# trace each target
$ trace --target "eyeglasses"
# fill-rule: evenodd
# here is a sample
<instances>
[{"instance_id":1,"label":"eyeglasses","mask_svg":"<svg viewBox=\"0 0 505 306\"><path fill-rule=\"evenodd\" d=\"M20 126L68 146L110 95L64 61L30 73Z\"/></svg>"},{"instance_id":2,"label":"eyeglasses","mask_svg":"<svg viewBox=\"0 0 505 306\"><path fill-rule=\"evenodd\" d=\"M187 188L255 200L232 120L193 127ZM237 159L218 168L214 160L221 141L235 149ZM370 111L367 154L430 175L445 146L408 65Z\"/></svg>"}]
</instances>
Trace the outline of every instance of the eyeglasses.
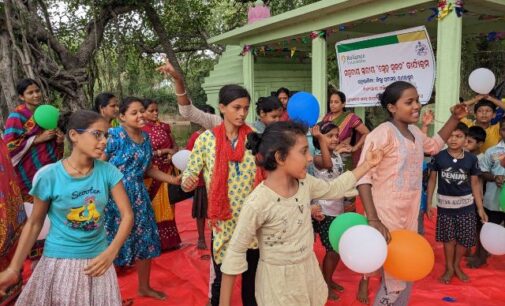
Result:
<instances>
[{"instance_id":1,"label":"eyeglasses","mask_svg":"<svg viewBox=\"0 0 505 306\"><path fill-rule=\"evenodd\" d=\"M84 132L88 133L92 135L96 138L96 140L100 141L103 139L107 139L109 135L108 132L104 132L100 130L96 130L80 129L74 129L79 133L84 133Z\"/></svg>"}]
</instances>

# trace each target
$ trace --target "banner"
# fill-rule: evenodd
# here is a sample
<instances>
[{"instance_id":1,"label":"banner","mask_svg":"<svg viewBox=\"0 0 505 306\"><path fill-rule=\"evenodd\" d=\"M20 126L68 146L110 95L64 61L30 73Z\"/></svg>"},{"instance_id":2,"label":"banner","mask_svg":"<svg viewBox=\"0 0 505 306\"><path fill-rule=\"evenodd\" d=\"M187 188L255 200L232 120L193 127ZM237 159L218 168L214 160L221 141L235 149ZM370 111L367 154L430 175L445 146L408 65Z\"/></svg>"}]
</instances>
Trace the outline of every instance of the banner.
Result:
<instances>
[{"instance_id":1,"label":"banner","mask_svg":"<svg viewBox=\"0 0 505 306\"><path fill-rule=\"evenodd\" d=\"M380 106L377 95L383 92L386 86L395 81L406 81L412 83L417 89L421 103L426 103L431 99L435 78L435 60L428 34L424 26L423 26L377 35L341 41L336 44L337 58L339 70L339 76L340 90L346 94L347 98L346 106L350 107L363 106Z\"/></svg>"}]
</instances>

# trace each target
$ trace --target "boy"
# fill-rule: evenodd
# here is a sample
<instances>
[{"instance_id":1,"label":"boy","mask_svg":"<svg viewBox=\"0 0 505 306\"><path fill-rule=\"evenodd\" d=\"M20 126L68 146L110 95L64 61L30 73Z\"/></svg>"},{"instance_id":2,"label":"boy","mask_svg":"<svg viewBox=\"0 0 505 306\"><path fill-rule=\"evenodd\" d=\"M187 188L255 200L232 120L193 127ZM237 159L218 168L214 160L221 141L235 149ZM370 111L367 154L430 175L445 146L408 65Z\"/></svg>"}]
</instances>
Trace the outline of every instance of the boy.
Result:
<instances>
[{"instance_id":1,"label":"boy","mask_svg":"<svg viewBox=\"0 0 505 306\"><path fill-rule=\"evenodd\" d=\"M467 138L467 142L465 146L465 149L471 153L477 156L479 160L485 155L481 152L481 147L482 147L486 140L486 131L481 127L476 125L471 127L470 126Z\"/></svg>"},{"instance_id":2,"label":"boy","mask_svg":"<svg viewBox=\"0 0 505 306\"><path fill-rule=\"evenodd\" d=\"M505 168L500 163L500 158L505 152L505 119L502 119L499 124L499 132L501 139L499 143L487 150L482 158L479 162L479 165L482 170L481 178L486 184L486 188L484 198L484 208L486 213L489 217L489 222L500 224L505 220L505 212L502 212L499 207L499 194L505 179ZM477 255L473 262L473 267L479 267L485 263L488 255L481 246L477 251Z\"/></svg>"},{"instance_id":3,"label":"boy","mask_svg":"<svg viewBox=\"0 0 505 306\"><path fill-rule=\"evenodd\" d=\"M446 268L444 274L438 279L447 285L455 274L462 282L466 282L470 279L461 269L460 262L467 248L473 247L476 242L476 227L475 204L478 208L478 214L483 221L487 221L487 217L484 211L478 175L480 174L477 157L469 152L465 152L464 148L468 133L468 127L461 122L452 133L447 142L447 148L434 157L430 166L431 170L428 186L428 207L431 207L436 180L438 175L438 185L437 196L438 202L436 232L436 240L444 243L444 251Z\"/></svg>"},{"instance_id":4,"label":"boy","mask_svg":"<svg viewBox=\"0 0 505 306\"><path fill-rule=\"evenodd\" d=\"M462 120L468 127L479 126L485 130L486 134L486 139L484 143L481 147L479 153L483 153L489 148L495 145L500 141L499 126L498 124L492 124L491 121L495 117L496 113L496 105L502 107L503 103L497 99L493 97L489 96L484 96L487 98L481 100L475 105L474 109L475 117L475 122L467 118Z\"/></svg>"}]
</instances>

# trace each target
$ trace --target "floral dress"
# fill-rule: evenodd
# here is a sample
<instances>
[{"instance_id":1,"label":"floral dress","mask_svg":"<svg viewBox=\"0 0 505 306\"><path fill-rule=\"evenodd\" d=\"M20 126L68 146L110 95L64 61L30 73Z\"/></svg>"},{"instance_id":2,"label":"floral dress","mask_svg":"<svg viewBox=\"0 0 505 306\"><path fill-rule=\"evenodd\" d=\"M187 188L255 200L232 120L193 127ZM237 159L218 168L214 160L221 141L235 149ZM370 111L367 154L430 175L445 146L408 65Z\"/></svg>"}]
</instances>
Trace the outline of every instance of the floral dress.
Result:
<instances>
[{"instance_id":1,"label":"floral dress","mask_svg":"<svg viewBox=\"0 0 505 306\"><path fill-rule=\"evenodd\" d=\"M124 175L122 181L126 190L134 215L134 224L131 233L121 248L119 253L114 263L119 266L132 265L136 260L147 259L159 256L161 251L160 239L153 210L147 189L144 184L144 175L150 164L152 156L152 150L148 135L143 132L144 139L142 143L136 143L130 138L122 126L108 130L110 137L107 143L106 153L110 163L116 166ZM105 209L105 226L109 243L113 240L118 230L121 218L117 206L111 197Z\"/></svg>"}]
</instances>

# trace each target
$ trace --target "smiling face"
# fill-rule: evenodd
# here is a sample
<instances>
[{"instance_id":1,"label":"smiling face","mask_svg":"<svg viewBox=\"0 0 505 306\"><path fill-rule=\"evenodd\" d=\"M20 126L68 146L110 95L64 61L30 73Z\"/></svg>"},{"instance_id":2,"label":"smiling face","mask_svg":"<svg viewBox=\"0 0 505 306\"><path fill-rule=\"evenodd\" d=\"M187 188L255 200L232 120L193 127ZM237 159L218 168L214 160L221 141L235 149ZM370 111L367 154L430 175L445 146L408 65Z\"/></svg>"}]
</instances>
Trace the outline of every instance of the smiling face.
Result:
<instances>
[{"instance_id":1,"label":"smiling face","mask_svg":"<svg viewBox=\"0 0 505 306\"><path fill-rule=\"evenodd\" d=\"M31 107L34 108L41 104L42 98L42 93L39 87L35 84L30 84L25 90L22 95L18 95L20 99Z\"/></svg>"},{"instance_id":2,"label":"smiling face","mask_svg":"<svg viewBox=\"0 0 505 306\"><path fill-rule=\"evenodd\" d=\"M131 128L135 128L140 129L145 125L145 117L144 119L145 110L143 104L139 101L134 101L129 105L124 114L120 114L119 117L124 125Z\"/></svg>"},{"instance_id":3,"label":"smiling face","mask_svg":"<svg viewBox=\"0 0 505 306\"><path fill-rule=\"evenodd\" d=\"M239 98L234 100L226 105L220 103L219 106L220 111L223 116L225 121L234 126L238 127L242 126L245 122L246 118L248 114L250 102L247 97L242 97L244 98Z\"/></svg>"},{"instance_id":4,"label":"smiling face","mask_svg":"<svg viewBox=\"0 0 505 306\"><path fill-rule=\"evenodd\" d=\"M90 125L87 129L83 130L73 130L73 129L69 131L69 137L72 143L73 148L78 150L87 156L91 158L96 159L100 158L104 152L107 143L108 129L110 127L108 122L102 118Z\"/></svg>"},{"instance_id":5,"label":"smiling face","mask_svg":"<svg viewBox=\"0 0 505 306\"><path fill-rule=\"evenodd\" d=\"M402 93L402 94L395 104L388 104L387 107L389 111L392 115L395 120L409 124L413 124L418 122L420 114L421 105L419 101L419 96L415 88L406 88Z\"/></svg>"}]
</instances>

